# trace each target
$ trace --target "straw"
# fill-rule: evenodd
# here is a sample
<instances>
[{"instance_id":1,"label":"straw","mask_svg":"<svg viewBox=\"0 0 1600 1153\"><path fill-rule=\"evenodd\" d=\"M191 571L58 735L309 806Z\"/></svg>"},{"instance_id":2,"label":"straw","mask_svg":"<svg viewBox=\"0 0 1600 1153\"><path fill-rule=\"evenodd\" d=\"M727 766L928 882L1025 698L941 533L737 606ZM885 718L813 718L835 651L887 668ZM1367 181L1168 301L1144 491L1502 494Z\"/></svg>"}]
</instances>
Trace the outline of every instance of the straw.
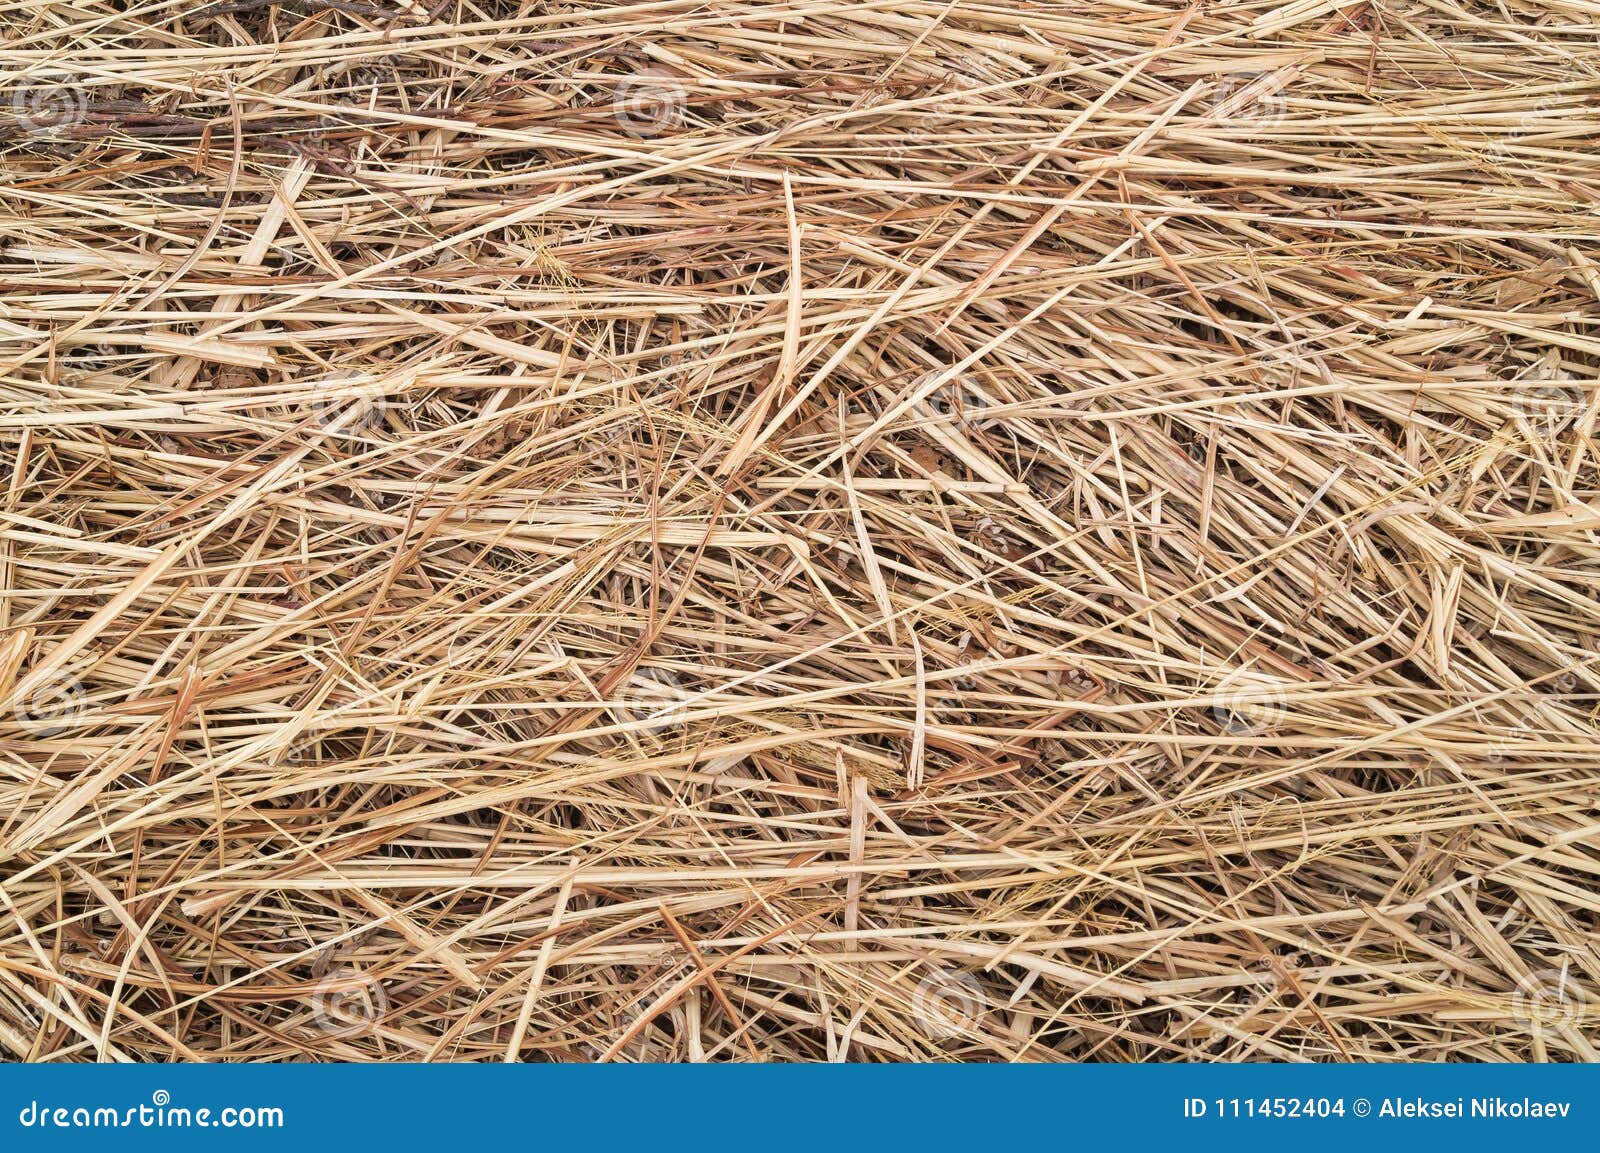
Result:
<instances>
[{"instance_id":1,"label":"straw","mask_svg":"<svg viewBox=\"0 0 1600 1153\"><path fill-rule=\"evenodd\" d=\"M1599 698L1600 41L1583 6L853 2L115 4L70 0L0 17L0 436L0 1050L15 1060L738 1061L1593 1061L1600 1004L1596 702Z\"/></svg>"}]
</instances>

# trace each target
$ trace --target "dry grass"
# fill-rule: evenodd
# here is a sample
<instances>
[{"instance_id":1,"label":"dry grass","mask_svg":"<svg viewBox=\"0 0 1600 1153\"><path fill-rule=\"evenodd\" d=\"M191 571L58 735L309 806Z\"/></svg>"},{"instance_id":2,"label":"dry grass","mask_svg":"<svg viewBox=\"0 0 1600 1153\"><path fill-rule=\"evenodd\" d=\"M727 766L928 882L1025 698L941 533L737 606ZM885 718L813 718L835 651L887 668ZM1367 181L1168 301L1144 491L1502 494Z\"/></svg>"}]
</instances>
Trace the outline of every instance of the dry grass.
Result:
<instances>
[{"instance_id":1,"label":"dry grass","mask_svg":"<svg viewBox=\"0 0 1600 1153\"><path fill-rule=\"evenodd\" d=\"M364 0L133 5L49 0L0 15L0 491L0 1052L34 1060L1593 1060L1598 1054L1600 515L1594 431L1600 398L1600 38L1593 7L1572 3L1045 4L1011 0L583 4Z\"/></svg>"}]
</instances>

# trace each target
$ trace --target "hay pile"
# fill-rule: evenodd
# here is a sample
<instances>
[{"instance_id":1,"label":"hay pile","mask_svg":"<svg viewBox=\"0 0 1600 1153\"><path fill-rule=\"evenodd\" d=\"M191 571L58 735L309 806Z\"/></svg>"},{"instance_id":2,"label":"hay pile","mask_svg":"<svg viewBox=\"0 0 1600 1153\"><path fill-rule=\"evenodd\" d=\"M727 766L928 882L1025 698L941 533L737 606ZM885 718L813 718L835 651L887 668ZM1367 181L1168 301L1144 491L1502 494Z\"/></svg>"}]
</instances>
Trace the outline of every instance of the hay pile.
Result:
<instances>
[{"instance_id":1,"label":"hay pile","mask_svg":"<svg viewBox=\"0 0 1600 1153\"><path fill-rule=\"evenodd\" d=\"M1569 3L1211 4L948 2L393 3L387 0L125 4L62 0L0 16L0 491L0 1051L35 1060L1571 1060L1597 1057L1600 630L1596 423L1600 358L1600 39L1592 7Z\"/></svg>"}]
</instances>

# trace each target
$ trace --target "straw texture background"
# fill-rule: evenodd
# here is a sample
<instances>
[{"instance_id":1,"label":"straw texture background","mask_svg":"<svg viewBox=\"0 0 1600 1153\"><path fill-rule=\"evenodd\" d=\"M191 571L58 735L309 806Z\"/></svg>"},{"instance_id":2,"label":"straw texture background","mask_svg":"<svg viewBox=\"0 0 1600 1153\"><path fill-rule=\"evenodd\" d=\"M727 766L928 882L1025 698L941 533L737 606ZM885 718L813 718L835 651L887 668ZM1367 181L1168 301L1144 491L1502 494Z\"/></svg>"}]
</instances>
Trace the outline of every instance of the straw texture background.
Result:
<instances>
[{"instance_id":1,"label":"straw texture background","mask_svg":"<svg viewBox=\"0 0 1600 1153\"><path fill-rule=\"evenodd\" d=\"M642 3L31 0L0 11L0 1052L29 1061L1594 1060L1599 1013L1600 513L1595 441L1600 357L1600 16L1584 3L901 0Z\"/></svg>"}]
</instances>

